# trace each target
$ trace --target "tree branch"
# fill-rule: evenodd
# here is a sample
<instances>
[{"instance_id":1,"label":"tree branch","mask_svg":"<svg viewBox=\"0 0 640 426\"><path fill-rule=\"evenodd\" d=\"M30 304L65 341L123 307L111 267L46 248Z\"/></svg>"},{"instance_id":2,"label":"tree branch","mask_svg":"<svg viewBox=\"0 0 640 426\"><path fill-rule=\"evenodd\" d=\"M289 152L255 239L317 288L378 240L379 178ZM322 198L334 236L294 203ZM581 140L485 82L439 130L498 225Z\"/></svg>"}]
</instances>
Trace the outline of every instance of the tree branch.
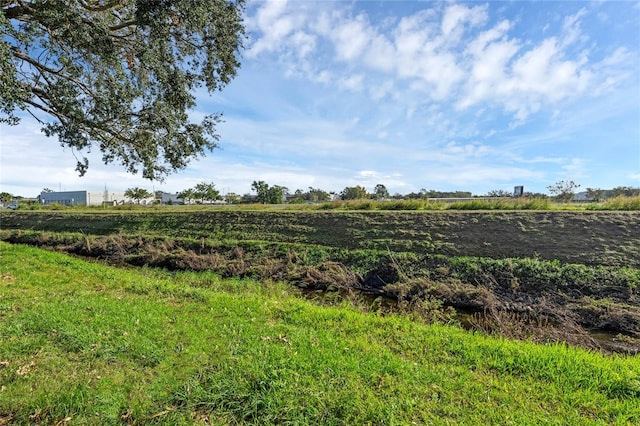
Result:
<instances>
[{"instance_id":1,"label":"tree branch","mask_svg":"<svg viewBox=\"0 0 640 426\"><path fill-rule=\"evenodd\" d=\"M57 75L63 71L65 67L62 67L58 70L50 68L27 55L16 47L12 46L11 49L15 57L20 59L32 65L41 72L45 71L51 74Z\"/></svg>"},{"instance_id":2,"label":"tree branch","mask_svg":"<svg viewBox=\"0 0 640 426\"><path fill-rule=\"evenodd\" d=\"M56 118L60 118L60 116L53 110L47 106L43 105L40 104L30 99L25 99L24 102L46 113L56 117ZM44 122L36 117L36 118L40 123Z\"/></svg>"},{"instance_id":3,"label":"tree branch","mask_svg":"<svg viewBox=\"0 0 640 426\"><path fill-rule=\"evenodd\" d=\"M3 1L2 6L3 12L7 20L15 19L27 15L33 14L34 10L31 6L30 2L10 0L11 1ZM12 5L14 7L8 7Z\"/></svg>"},{"instance_id":4,"label":"tree branch","mask_svg":"<svg viewBox=\"0 0 640 426\"><path fill-rule=\"evenodd\" d=\"M129 20L131 21L126 21L117 25L109 27L108 30L111 31L117 31L128 27L133 26L137 24L137 20Z\"/></svg>"},{"instance_id":5,"label":"tree branch","mask_svg":"<svg viewBox=\"0 0 640 426\"><path fill-rule=\"evenodd\" d=\"M109 2L103 5L99 5L99 1L97 6L93 6L86 1L82 0L80 0L80 4L83 9L93 12L98 12L107 10L112 8L116 6L121 3L119 0L115 0L111 2Z\"/></svg>"}]
</instances>

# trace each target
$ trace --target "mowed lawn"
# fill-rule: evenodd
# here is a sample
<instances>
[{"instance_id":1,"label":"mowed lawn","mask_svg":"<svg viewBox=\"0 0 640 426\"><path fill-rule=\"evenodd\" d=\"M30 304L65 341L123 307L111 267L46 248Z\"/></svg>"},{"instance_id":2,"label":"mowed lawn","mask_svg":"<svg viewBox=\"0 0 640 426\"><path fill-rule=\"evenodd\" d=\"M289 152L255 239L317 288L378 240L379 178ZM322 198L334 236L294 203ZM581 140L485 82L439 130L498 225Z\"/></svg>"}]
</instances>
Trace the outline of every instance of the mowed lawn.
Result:
<instances>
[{"instance_id":1,"label":"mowed lawn","mask_svg":"<svg viewBox=\"0 0 640 426\"><path fill-rule=\"evenodd\" d=\"M606 356L560 345L546 346L488 338L452 326L424 324L412 318L365 313L348 306L325 307L297 296L290 286L244 280L224 280L210 273L172 273L150 269L120 269L30 247L0 243L0 424L280 424L616 424L640 424L640 357Z\"/></svg>"}]
</instances>

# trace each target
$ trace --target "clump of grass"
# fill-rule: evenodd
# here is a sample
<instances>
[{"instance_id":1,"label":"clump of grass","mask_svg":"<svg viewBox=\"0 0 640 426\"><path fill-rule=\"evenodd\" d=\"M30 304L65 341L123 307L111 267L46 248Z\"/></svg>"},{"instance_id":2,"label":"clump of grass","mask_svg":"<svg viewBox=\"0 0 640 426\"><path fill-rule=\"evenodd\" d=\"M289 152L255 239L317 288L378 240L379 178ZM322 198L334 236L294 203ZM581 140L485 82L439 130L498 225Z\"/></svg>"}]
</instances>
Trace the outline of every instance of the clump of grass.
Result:
<instances>
[{"instance_id":1,"label":"clump of grass","mask_svg":"<svg viewBox=\"0 0 640 426\"><path fill-rule=\"evenodd\" d=\"M343 206L343 202L339 200L334 200L334 201L322 203L316 206L315 207L319 210L334 210L339 209Z\"/></svg>"},{"instance_id":2,"label":"clump of grass","mask_svg":"<svg viewBox=\"0 0 640 426\"><path fill-rule=\"evenodd\" d=\"M378 209L381 210L425 210L425 205L429 202L425 200L390 200L386 201L379 202Z\"/></svg>"},{"instance_id":3,"label":"clump of grass","mask_svg":"<svg viewBox=\"0 0 640 426\"><path fill-rule=\"evenodd\" d=\"M605 200L602 204L592 204L586 207L591 210L609 210L616 211L614 210L625 211L640 211L640 196L620 196Z\"/></svg>"},{"instance_id":4,"label":"clump of grass","mask_svg":"<svg viewBox=\"0 0 640 426\"><path fill-rule=\"evenodd\" d=\"M378 202L371 200L349 200L342 203L342 208L346 210L372 210L376 209Z\"/></svg>"}]
</instances>

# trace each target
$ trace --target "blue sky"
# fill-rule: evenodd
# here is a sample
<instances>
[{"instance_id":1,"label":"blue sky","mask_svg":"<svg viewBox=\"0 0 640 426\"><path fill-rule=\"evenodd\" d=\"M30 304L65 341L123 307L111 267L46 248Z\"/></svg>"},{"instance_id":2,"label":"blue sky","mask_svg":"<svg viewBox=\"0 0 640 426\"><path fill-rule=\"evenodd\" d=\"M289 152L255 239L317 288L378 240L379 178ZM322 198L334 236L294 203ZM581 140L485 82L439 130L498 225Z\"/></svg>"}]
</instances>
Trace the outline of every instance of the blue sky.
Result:
<instances>
[{"instance_id":1,"label":"blue sky","mask_svg":"<svg viewBox=\"0 0 640 426\"><path fill-rule=\"evenodd\" d=\"M76 176L74 155L40 133L38 124L26 115L19 126L1 128L1 190L24 196L37 196L43 187L66 190L122 190L135 186L176 192L202 181L213 182L223 192L249 193L253 179L305 191L309 186L338 192L347 186L361 185L372 191L376 184L384 184L391 193L407 193L423 189L471 191L478 196L496 188L511 191L514 185L524 185L526 191L543 192L556 181L570 179L586 187L640 186L640 2L562 2L296 1L249 2L245 21L249 35L237 78L219 94L199 93L195 119L207 113L223 111L225 122L219 126L221 147L160 183L128 175L118 165L103 166L97 153L90 155L90 169L84 178Z\"/></svg>"}]
</instances>

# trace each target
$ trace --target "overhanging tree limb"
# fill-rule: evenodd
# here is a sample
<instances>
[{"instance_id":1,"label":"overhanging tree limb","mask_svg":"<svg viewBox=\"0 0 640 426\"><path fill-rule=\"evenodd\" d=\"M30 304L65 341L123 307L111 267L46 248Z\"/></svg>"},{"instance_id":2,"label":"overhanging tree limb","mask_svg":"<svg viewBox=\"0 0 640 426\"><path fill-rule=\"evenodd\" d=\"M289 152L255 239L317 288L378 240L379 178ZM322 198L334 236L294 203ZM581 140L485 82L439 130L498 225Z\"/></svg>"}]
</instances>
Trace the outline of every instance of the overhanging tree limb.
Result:
<instances>
[{"instance_id":1,"label":"overhanging tree limb","mask_svg":"<svg viewBox=\"0 0 640 426\"><path fill-rule=\"evenodd\" d=\"M110 0L8 1L4 0L0 17L0 121L15 125L19 120L18 111L25 110L46 124L43 129L47 136L57 136L61 144L80 153L94 145L102 150L104 162L120 162L130 173L141 169L144 178L160 179L169 172L185 167L189 160L216 146L219 138L214 129L221 116L215 113L200 124L190 122L188 111L195 106L194 89L204 84L210 92L221 89L235 76L240 64L238 58L244 35L242 20L244 0ZM82 174L86 173L87 159L80 158L77 170Z\"/></svg>"}]
</instances>

